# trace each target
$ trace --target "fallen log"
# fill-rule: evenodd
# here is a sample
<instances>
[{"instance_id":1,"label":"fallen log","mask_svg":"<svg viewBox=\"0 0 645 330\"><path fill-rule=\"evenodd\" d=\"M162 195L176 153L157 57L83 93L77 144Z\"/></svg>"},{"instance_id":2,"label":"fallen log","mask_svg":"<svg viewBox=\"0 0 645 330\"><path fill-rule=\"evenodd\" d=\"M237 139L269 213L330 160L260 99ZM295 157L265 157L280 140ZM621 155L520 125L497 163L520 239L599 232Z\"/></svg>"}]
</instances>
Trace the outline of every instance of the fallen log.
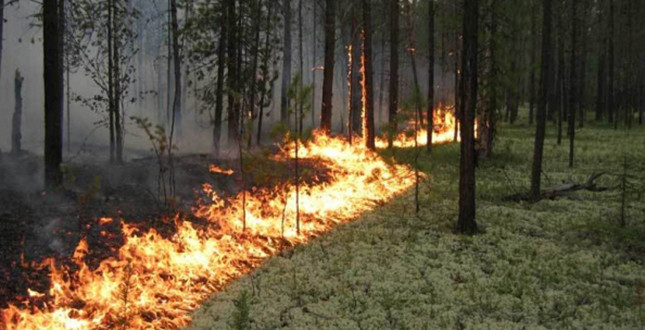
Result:
<instances>
[{"instance_id":1,"label":"fallen log","mask_svg":"<svg viewBox=\"0 0 645 330\"><path fill-rule=\"evenodd\" d=\"M591 175L586 182L581 184L575 183L566 183L541 190L540 196L540 200L545 199L549 199L553 200L559 197L568 197L574 192L584 190L595 192L600 192L608 190L608 187L601 187L596 185L595 181L606 173L604 172L600 172ZM532 199L529 193L516 193L502 198L503 201L512 201L516 202L525 201L531 201Z\"/></svg>"}]
</instances>

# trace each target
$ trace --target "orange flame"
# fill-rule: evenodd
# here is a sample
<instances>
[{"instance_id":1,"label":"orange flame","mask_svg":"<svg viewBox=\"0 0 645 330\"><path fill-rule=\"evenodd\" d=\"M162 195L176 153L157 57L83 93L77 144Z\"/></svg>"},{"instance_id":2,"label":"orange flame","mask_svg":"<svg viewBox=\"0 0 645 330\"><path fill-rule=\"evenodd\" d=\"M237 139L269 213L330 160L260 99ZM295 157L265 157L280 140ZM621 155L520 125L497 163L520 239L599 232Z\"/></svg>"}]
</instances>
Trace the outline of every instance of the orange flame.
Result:
<instances>
[{"instance_id":1,"label":"orange flame","mask_svg":"<svg viewBox=\"0 0 645 330\"><path fill-rule=\"evenodd\" d=\"M51 283L47 303L39 308L28 301L0 310L0 324L7 329L109 329L119 327L131 329L170 329L185 327L190 321L190 313L211 294L219 290L228 282L244 274L287 244L303 243L341 223L351 221L363 212L371 209L408 189L415 182L412 170L407 165L391 165L361 144L349 145L344 139L331 137L316 132L313 141L301 146L298 156L316 161L330 173L331 179L325 184L301 186L299 199L301 224L300 235L295 234L295 186L288 182L276 188L256 188L244 198L243 193L226 200L217 195L207 183L202 189L212 197L212 203L198 206L194 215L207 219L208 225L197 228L190 222L176 218L177 233L166 239L153 229L143 234L128 224L119 221L125 242L118 252L118 256L106 259L94 270L82 261L88 250L87 241L82 239L73 255L79 269L74 271L51 260L46 261L50 271ZM294 156L294 143L290 142L276 157L288 160ZM246 231L242 233L242 209L246 212ZM34 297L40 296L37 292L31 291Z\"/></svg>"},{"instance_id":2,"label":"orange flame","mask_svg":"<svg viewBox=\"0 0 645 330\"><path fill-rule=\"evenodd\" d=\"M454 141L454 132L457 121L454 112L451 108L440 107L435 109L434 118L434 127L432 139L433 144L441 144ZM412 129L408 129L398 133L393 140L393 146L399 148L410 148L415 146L414 133ZM428 130L424 127L417 130L417 139L419 146L426 145L428 137ZM386 137L380 137L376 139L376 147L381 149L388 148L388 141ZM407 123L407 127L414 127L414 122ZM475 132L477 132L477 120L475 123ZM457 140L460 141L460 133L458 133Z\"/></svg>"},{"instance_id":3,"label":"orange flame","mask_svg":"<svg viewBox=\"0 0 645 330\"><path fill-rule=\"evenodd\" d=\"M209 167L209 172L212 173L216 173L231 176L229 175L233 175L235 172L231 169L224 169L213 164L212 163Z\"/></svg>"}]
</instances>

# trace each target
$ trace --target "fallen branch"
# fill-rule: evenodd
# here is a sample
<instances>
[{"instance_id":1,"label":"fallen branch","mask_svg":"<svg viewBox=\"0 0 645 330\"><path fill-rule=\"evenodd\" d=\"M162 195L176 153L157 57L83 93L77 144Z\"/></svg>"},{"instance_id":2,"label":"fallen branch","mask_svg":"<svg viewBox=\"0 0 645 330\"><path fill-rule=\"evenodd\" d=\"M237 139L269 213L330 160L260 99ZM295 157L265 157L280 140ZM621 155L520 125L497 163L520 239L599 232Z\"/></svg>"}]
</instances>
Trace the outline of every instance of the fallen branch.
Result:
<instances>
[{"instance_id":1,"label":"fallen branch","mask_svg":"<svg viewBox=\"0 0 645 330\"><path fill-rule=\"evenodd\" d=\"M545 199L549 199L553 200L559 197L569 197L574 192L582 190L585 190L593 192L600 192L608 190L608 187L600 187L596 185L595 181L606 173L604 172L600 172L591 175L586 182L581 184L573 183L566 183L541 190L540 196L540 200ZM532 200L529 193L517 193L512 195L506 196L501 200L506 201L512 201L516 202L523 201L528 201Z\"/></svg>"}]
</instances>

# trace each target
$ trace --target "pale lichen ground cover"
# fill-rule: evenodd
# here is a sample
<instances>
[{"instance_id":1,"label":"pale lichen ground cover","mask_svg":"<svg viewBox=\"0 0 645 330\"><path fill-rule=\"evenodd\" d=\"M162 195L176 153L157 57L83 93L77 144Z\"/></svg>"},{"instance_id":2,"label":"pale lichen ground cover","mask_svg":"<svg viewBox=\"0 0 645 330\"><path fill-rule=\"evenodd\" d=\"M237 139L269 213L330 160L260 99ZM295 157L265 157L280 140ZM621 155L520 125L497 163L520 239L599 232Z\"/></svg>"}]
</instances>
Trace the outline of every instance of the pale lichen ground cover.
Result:
<instances>
[{"instance_id":1,"label":"pale lichen ground cover","mask_svg":"<svg viewBox=\"0 0 645 330\"><path fill-rule=\"evenodd\" d=\"M194 316L193 329L218 329L235 328L234 320L241 310L234 306L246 290L249 296L247 328L252 329L613 329L645 329L645 202L636 193L628 196L627 228L622 228L616 223L620 213L618 189L601 193L581 192L570 198L542 201L536 204L501 202L501 197L529 188L533 128L504 126L496 148L497 156L480 164L477 174L478 222L485 232L473 237L455 236L450 229L457 215L458 151L456 144L437 147L432 157L421 155L420 168L429 175L421 187L421 213L415 216L412 192L396 198L390 203L366 214L358 221L338 227L328 234L270 259L253 273L234 282L207 302ZM543 187L564 182L584 182L592 172L607 171L598 183L616 188L624 154L633 163L645 164L645 130L637 129L627 133L606 128L586 128L578 132L575 169L568 169L568 145L556 146L552 130L546 142ZM413 150L398 150L396 158L400 161L410 160Z\"/></svg>"}]
</instances>

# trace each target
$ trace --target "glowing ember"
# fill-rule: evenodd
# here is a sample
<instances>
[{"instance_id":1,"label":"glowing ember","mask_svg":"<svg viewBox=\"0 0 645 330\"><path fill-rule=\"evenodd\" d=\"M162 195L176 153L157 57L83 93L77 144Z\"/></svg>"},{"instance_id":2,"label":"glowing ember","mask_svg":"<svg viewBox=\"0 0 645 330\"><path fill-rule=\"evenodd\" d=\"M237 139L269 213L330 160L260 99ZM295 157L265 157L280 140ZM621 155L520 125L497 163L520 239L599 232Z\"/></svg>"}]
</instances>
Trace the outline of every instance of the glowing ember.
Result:
<instances>
[{"instance_id":1,"label":"glowing ember","mask_svg":"<svg viewBox=\"0 0 645 330\"><path fill-rule=\"evenodd\" d=\"M406 190L414 183L414 174L408 166L387 164L375 153L358 144L351 146L342 139L329 137L316 133L313 142L300 147L299 156L317 161L330 172L331 178L328 183L312 186L302 185L300 189L300 235L296 235L295 222L295 188L290 182L275 188L258 188L247 194L244 208L242 193L225 201L216 195L209 185L204 185L205 192L212 196L212 204L197 206L194 215L208 219L208 226L197 228L188 222L176 217L177 233L170 238L164 238L154 230L143 233L119 220L125 243L120 249L117 257L106 259L93 271L82 261L88 250L87 240L81 240L72 259L77 267L56 265L53 260L48 260L42 265L50 268L51 288L44 294L29 290L30 297L46 297L46 303L38 305L27 299L19 306L12 305L0 312L2 329L109 329L120 327L131 329L158 329L179 328L189 324L191 312L210 295L231 280L244 274L285 245L304 242L330 229L336 224L352 220L362 213ZM287 160L293 158L293 144L284 148L276 158ZM246 213L246 232L242 233L242 212L243 208Z\"/></svg>"},{"instance_id":2,"label":"glowing ember","mask_svg":"<svg viewBox=\"0 0 645 330\"><path fill-rule=\"evenodd\" d=\"M229 175L229 176L234 174L234 171L230 169L223 169L213 164L212 163L209 167L209 172L212 173L216 173L220 174Z\"/></svg>"}]
</instances>

